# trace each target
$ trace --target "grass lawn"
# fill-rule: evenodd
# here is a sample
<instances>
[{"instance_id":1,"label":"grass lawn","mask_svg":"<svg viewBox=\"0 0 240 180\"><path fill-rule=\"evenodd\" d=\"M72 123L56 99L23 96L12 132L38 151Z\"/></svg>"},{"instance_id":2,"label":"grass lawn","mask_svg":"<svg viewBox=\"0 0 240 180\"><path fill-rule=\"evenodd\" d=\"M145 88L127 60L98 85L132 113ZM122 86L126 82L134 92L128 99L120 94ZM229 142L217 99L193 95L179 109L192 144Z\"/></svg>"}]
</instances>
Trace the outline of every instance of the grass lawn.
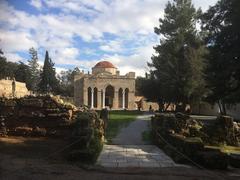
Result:
<instances>
[{"instance_id":1,"label":"grass lawn","mask_svg":"<svg viewBox=\"0 0 240 180\"><path fill-rule=\"evenodd\" d=\"M135 111L110 111L109 114L109 120L107 129L106 134L106 138L109 143L111 143L112 138L116 137L116 136L119 132L121 128L126 127L127 127L129 123L135 120L137 116L143 114L143 112Z\"/></svg>"}]
</instances>

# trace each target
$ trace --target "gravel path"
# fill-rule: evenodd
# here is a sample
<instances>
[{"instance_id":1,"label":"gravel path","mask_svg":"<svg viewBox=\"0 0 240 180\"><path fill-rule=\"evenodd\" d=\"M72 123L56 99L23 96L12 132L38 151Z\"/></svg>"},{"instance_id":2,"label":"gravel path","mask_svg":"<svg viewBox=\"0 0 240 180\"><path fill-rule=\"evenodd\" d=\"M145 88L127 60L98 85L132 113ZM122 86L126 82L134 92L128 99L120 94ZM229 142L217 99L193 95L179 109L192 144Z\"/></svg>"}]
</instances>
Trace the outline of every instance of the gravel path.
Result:
<instances>
[{"instance_id":1,"label":"gravel path","mask_svg":"<svg viewBox=\"0 0 240 180\"><path fill-rule=\"evenodd\" d=\"M141 115L136 118L138 119L129 124L130 125L125 128L122 128L119 134L113 139L112 140L112 144L127 145L144 145L149 143L142 140L142 134L144 131L148 131L150 128L150 120L152 115L147 114L149 115L147 115Z\"/></svg>"}]
</instances>

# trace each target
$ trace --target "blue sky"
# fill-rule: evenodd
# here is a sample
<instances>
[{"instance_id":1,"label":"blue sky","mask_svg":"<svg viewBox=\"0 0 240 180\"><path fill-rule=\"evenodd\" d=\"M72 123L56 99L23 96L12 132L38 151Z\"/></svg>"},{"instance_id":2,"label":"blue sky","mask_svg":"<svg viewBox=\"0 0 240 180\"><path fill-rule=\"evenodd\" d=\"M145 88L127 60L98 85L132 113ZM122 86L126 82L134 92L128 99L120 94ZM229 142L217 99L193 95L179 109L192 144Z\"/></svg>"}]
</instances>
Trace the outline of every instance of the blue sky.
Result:
<instances>
[{"instance_id":1,"label":"blue sky","mask_svg":"<svg viewBox=\"0 0 240 180\"><path fill-rule=\"evenodd\" d=\"M158 19L163 16L165 6L168 0L0 0L0 49L1 47L9 61L22 61L26 62L29 57L28 50L31 46L38 50L39 58L41 64L43 63L45 51L48 50L51 58L55 63L58 72L65 69L77 67L89 72L98 61L105 60L112 62L120 71L122 75L130 71L135 71L137 75L144 75L148 69L147 64L154 52L152 47L159 43L159 38L153 33L153 28L158 25ZM202 7L203 11L207 9L209 5L214 5L217 0L192 0L196 8Z\"/></svg>"}]
</instances>

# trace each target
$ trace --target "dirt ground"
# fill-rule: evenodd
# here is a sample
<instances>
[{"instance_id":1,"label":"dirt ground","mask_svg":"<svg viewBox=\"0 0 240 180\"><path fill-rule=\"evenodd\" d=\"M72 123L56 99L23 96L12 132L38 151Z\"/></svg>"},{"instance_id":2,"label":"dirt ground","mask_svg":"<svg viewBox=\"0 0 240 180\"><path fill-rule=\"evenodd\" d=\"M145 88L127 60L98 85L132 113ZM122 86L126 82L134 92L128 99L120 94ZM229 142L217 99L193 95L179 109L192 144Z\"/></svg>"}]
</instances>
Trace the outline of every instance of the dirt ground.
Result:
<instances>
[{"instance_id":1,"label":"dirt ground","mask_svg":"<svg viewBox=\"0 0 240 180\"><path fill-rule=\"evenodd\" d=\"M231 169L224 171L216 171L202 170L195 168L154 168L146 168L142 169L138 168L117 169L111 168L106 169L94 166L83 166L78 163L71 163L64 158L64 151L69 144L68 144L67 140L61 139L36 138L12 137L0 138L0 179L5 180L9 179L18 180L18 179L25 180L48 180L53 179L64 180L68 179L72 180L76 179L87 180L99 179L100 180L104 179L108 180L128 180L132 179L141 180L155 180L159 179L170 180L174 179L181 180L189 179L194 180L236 179L240 179L240 170L236 169Z\"/></svg>"}]
</instances>

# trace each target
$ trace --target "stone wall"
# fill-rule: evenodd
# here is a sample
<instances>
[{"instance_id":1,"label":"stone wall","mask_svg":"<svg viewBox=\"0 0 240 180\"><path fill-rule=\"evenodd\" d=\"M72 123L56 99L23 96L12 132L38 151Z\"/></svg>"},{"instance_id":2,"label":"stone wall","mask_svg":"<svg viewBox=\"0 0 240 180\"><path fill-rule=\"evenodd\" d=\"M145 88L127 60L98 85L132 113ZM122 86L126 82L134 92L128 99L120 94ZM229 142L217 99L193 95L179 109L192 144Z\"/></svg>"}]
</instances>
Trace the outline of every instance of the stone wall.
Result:
<instances>
[{"instance_id":1,"label":"stone wall","mask_svg":"<svg viewBox=\"0 0 240 180\"><path fill-rule=\"evenodd\" d=\"M228 115L232 116L232 117L240 122L240 104L235 104L237 105L227 105L226 110Z\"/></svg>"},{"instance_id":2,"label":"stone wall","mask_svg":"<svg viewBox=\"0 0 240 180\"><path fill-rule=\"evenodd\" d=\"M36 97L30 96L18 99L16 98L9 99L5 98L0 98L0 136L14 135L15 136L48 136L62 138L69 140L69 147L66 148L66 155L69 160L78 160L90 162L95 162L103 146L104 134L104 122L95 111L87 109L86 107L80 108L77 109L73 104L63 102L59 97L46 95L48 96L38 96Z\"/></svg>"},{"instance_id":3,"label":"stone wall","mask_svg":"<svg viewBox=\"0 0 240 180\"><path fill-rule=\"evenodd\" d=\"M192 105L191 110L193 115L194 114L208 115L212 115L216 116L219 115L219 109L217 105L218 104L212 105L206 102L202 102L202 103Z\"/></svg>"},{"instance_id":4,"label":"stone wall","mask_svg":"<svg viewBox=\"0 0 240 180\"><path fill-rule=\"evenodd\" d=\"M231 162L237 162L233 164L240 164L239 163L239 156L235 158L227 153L221 151L221 149L215 147L219 147L224 144L235 146L235 147L240 145L240 125L233 121L232 117L222 116L218 117L216 121L210 127L206 127L206 125L191 118L187 115L181 113L173 114L168 114L158 113L152 119L152 129L154 142L159 146L170 156L177 162L182 163L192 163L209 168L226 169ZM237 167L236 165L233 167Z\"/></svg>"},{"instance_id":5,"label":"stone wall","mask_svg":"<svg viewBox=\"0 0 240 180\"><path fill-rule=\"evenodd\" d=\"M213 115L215 116L219 115L220 110L217 104L212 105L206 102L204 102L200 104L196 104L191 107L192 110L192 114L196 114L209 115ZM240 104L236 104L234 105L226 105L226 109L227 115L232 116L234 119L239 120L240 120Z\"/></svg>"},{"instance_id":6,"label":"stone wall","mask_svg":"<svg viewBox=\"0 0 240 180\"><path fill-rule=\"evenodd\" d=\"M7 99L8 98L0 98L0 115L4 117L7 130L9 135L30 135L28 136L37 135L47 135L60 136L71 135L71 125L74 119L74 114L78 111L74 105L68 103L64 103L61 99L53 96L39 96L35 97L31 96L27 96L27 97Z\"/></svg>"},{"instance_id":7,"label":"stone wall","mask_svg":"<svg viewBox=\"0 0 240 180\"><path fill-rule=\"evenodd\" d=\"M0 97L22 97L30 94L30 93L26 87L26 84L21 82L15 81L15 90L14 91L13 83L14 81L9 79L1 79L0 82Z\"/></svg>"}]
</instances>

